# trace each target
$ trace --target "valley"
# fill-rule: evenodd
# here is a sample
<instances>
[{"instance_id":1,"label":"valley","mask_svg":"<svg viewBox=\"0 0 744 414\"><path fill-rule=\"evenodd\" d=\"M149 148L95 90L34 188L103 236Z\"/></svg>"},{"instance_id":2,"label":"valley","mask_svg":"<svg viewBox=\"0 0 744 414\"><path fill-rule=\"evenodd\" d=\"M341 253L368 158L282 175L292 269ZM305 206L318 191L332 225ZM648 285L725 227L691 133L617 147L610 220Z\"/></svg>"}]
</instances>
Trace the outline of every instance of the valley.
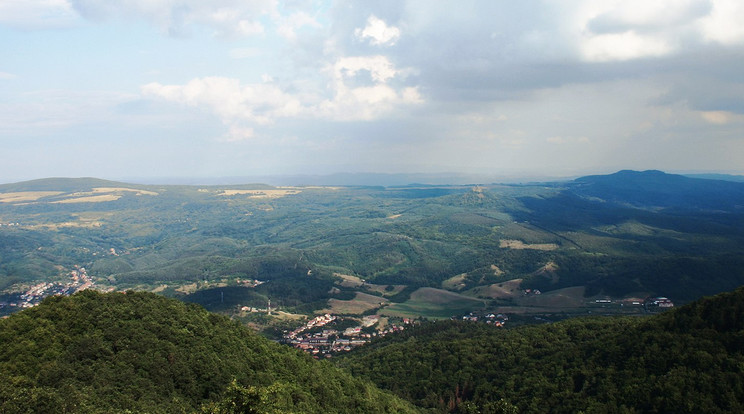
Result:
<instances>
[{"instance_id":1,"label":"valley","mask_svg":"<svg viewBox=\"0 0 744 414\"><path fill-rule=\"evenodd\" d=\"M656 172L625 172L608 176L588 177L573 181L516 185L492 184L445 186L353 187L274 187L258 184L223 186L144 186L93 179L47 179L0 186L0 287L3 299L0 313L15 312L8 299L39 283L65 283L73 270L83 267L94 284L105 289L150 291L192 302L239 319L267 332L279 332L323 313L360 318L367 315L398 318L449 319L477 312L529 315L548 320L591 314L644 314L643 299L662 295L681 305L704 295L732 289L744 283L744 260L739 253L744 246L744 193L741 183L695 179ZM244 307L265 308L270 299L275 310L302 317L292 321L274 314L241 311ZM657 196L660 186L684 202L671 205ZM724 200L716 211L707 207L713 199ZM627 192L631 182L638 191Z\"/></svg>"}]
</instances>

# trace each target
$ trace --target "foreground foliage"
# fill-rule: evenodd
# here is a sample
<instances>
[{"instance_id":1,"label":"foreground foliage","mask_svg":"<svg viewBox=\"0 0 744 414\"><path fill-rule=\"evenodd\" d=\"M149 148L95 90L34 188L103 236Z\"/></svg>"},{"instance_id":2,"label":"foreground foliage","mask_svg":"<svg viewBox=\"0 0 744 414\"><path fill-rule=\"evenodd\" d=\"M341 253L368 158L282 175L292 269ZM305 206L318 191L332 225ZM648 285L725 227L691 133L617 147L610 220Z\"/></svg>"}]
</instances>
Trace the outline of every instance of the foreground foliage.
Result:
<instances>
[{"instance_id":1,"label":"foreground foliage","mask_svg":"<svg viewBox=\"0 0 744 414\"><path fill-rule=\"evenodd\" d=\"M568 320L553 324L502 330L483 324L448 321L429 324L384 339L354 352L339 362L355 374L367 377L377 384L421 405L454 412L530 412L561 412L630 413L634 412L689 413L743 412L744 398L744 287L736 291L701 300L681 308L649 318L593 318Z\"/></svg>"},{"instance_id":2,"label":"foreground foliage","mask_svg":"<svg viewBox=\"0 0 744 414\"><path fill-rule=\"evenodd\" d=\"M51 297L38 306L16 314L0 322L0 413L122 412L175 413L181 412L244 413L299 412L303 413L356 412L412 412L407 404L330 365L264 339L224 317L206 312L203 308L150 294L133 292L104 294L86 291L70 297Z\"/></svg>"}]
</instances>

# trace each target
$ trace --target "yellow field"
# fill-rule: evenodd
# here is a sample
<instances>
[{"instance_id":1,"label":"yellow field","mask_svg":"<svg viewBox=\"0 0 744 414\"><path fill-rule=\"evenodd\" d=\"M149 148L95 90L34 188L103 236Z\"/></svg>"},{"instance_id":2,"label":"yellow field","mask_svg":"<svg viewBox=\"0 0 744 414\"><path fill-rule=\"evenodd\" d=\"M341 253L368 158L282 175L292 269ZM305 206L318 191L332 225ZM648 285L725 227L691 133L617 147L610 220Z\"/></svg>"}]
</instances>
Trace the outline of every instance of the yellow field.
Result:
<instances>
[{"instance_id":1,"label":"yellow field","mask_svg":"<svg viewBox=\"0 0 744 414\"><path fill-rule=\"evenodd\" d=\"M560 247L556 244L552 243L532 244L527 244L519 240L500 240L500 247L503 248L518 249L516 250L526 249L548 251L555 250Z\"/></svg>"},{"instance_id":2,"label":"yellow field","mask_svg":"<svg viewBox=\"0 0 744 414\"><path fill-rule=\"evenodd\" d=\"M464 274L457 275L448 279L443 281L441 285L443 289L452 290L462 290L465 286L464 282L467 277L467 273L462 273Z\"/></svg>"},{"instance_id":3,"label":"yellow field","mask_svg":"<svg viewBox=\"0 0 744 414\"><path fill-rule=\"evenodd\" d=\"M386 218L390 219L394 219L398 218L402 216L402 214L393 214L395 215L391 215Z\"/></svg>"},{"instance_id":4,"label":"yellow field","mask_svg":"<svg viewBox=\"0 0 744 414\"><path fill-rule=\"evenodd\" d=\"M61 200L52 202L53 203L65 204L74 203L104 202L115 201L122 197L121 195L107 194L101 194L103 195L98 195L79 197Z\"/></svg>"},{"instance_id":5,"label":"yellow field","mask_svg":"<svg viewBox=\"0 0 744 414\"><path fill-rule=\"evenodd\" d=\"M357 292L355 298L347 301L335 299L329 299L328 304L330 308L315 312L321 314L325 313L344 314L361 314L368 310L379 308L381 304L386 304L390 301L384 298L359 292Z\"/></svg>"},{"instance_id":6,"label":"yellow field","mask_svg":"<svg viewBox=\"0 0 744 414\"><path fill-rule=\"evenodd\" d=\"M359 277L337 273L332 274L336 277L340 277L343 281L337 283L343 287L354 288L358 287L363 285L365 283Z\"/></svg>"},{"instance_id":7,"label":"yellow field","mask_svg":"<svg viewBox=\"0 0 744 414\"><path fill-rule=\"evenodd\" d=\"M100 193L123 192L133 192L137 195L148 195L157 196L158 194L157 192L135 189L115 187L98 187L93 189L93 193Z\"/></svg>"},{"instance_id":8,"label":"yellow field","mask_svg":"<svg viewBox=\"0 0 744 414\"><path fill-rule=\"evenodd\" d=\"M406 286L404 285L388 285L372 284L364 281L360 278L355 276L337 273L333 275L342 279L340 282L336 282L339 286L350 288L356 288L363 287L370 291L379 293L385 296L391 296L396 294L403 290ZM393 286L393 290L386 290L389 286Z\"/></svg>"},{"instance_id":9,"label":"yellow field","mask_svg":"<svg viewBox=\"0 0 744 414\"><path fill-rule=\"evenodd\" d=\"M284 189L262 190L250 190L228 189L219 194L223 196L244 195L248 195L253 198L278 198L290 195L301 193L301 190L293 189Z\"/></svg>"},{"instance_id":10,"label":"yellow field","mask_svg":"<svg viewBox=\"0 0 744 414\"><path fill-rule=\"evenodd\" d=\"M522 279L514 279L501 283L493 284L485 286L479 286L467 291L466 294L478 297L485 298L500 299L518 297L523 293L520 286Z\"/></svg>"},{"instance_id":11,"label":"yellow field","mask_svg":"<svg viewBox=\"0 0 744 414\"><path fill-rule=\"evenodd\" d=\"M0 193L0 202L7 203L11 203L31 201L35 201L43 197L52 196L62 194L62 192L54 191L36 191L34 192L18 192Z\"/></svg>"}]
</instances>

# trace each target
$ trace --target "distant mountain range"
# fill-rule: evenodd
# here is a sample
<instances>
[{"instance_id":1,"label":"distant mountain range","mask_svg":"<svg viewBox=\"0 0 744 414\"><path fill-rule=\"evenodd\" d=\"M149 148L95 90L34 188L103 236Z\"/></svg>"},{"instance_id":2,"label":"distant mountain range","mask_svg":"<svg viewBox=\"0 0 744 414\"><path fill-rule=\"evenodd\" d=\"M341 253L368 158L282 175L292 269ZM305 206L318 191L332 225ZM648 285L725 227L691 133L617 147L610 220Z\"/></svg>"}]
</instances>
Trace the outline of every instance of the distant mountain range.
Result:
<instances>
[{"instance_id":1,"label":"distant mountain range","mask_svg":"<svg viewBox=\"0 0 744 414\"><path fill-rule=\"evenodd\" d=\"M694 208L701 209L726 210L744 208L744 183L714 179L691 178L686 176L671 174L653 170L640 172L625 170L609 175L598 175L582 177L573 181L574 185L569 187L570 191L585 197L594 197L605 201L637 207L685 209Z\"/></svg>"}]
</instances>

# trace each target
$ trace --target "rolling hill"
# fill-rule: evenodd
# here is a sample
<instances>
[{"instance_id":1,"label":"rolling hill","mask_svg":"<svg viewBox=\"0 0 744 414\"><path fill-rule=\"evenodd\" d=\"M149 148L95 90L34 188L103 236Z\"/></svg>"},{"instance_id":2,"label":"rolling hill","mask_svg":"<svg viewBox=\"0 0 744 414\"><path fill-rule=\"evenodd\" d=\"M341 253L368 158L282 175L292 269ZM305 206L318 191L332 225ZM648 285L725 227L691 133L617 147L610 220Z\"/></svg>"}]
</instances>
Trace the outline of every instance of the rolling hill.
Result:
<instances>
[{"instance_id":1,"label":"rolling hill","mask_svg":"<svg viewBox=\"0 0 744 414\"><path fill-rule=\"evenodd\" d=\"M152 294L131 292L102 294L90 290L68 297L50 297L41 304L0 321L0 411L6 413L38 412L51 413L77 413L139 412L148 413L198 412L223 413L244 412L257 413L300 412L305 413L418 412L408 404L322 361L317 361L290 348L270 342L225 317L209 313L202 308Z\"/></svg>"},{"instance_id":2,"label":"rolling hill","mask_svg":"<svg viewBox=\"0 0 744 414\"><path fill-rule=\"evenodd\" d=\"M700 300L666 313L648 318L629 317L577 318L555 323L504 330L482 323L448 321L425 324L398 334L388 336L337 360L339 364L389 390L420 405L445 412L508 412L541 413L610 412L707 413L741 412L744 407L744 287L735 291Z\"/></svg>"},{"instance_id":3,"label":"rolling hill","mask_svg":"<svg viewBox=\"0 0 744 414\"><path fill-rule=\"evenodd\" d=\"M274 187L257 184L212 186L136 185L90 179L51 179L0 185L0 313L13 313L21 295L42 283L67 284L76 269L85 268L97 289L148 290L183 299L197 290L231 287L228 304L206 293L188 297L213 309L230 314L239 306L268 300L294 313L312 314L362 293L383 295L407 311L418 309L423 317L428 309L410 295L421 288L443 289L471 296L473 301L452 301L453 307L437 305L437 318L461 312L465 303L483 307L478 294L518 280L522 289L538 289L544 292L583 287L586 297L603 295L615 298L663 295L681 304L709 294L730 290L744 284L744 201L744 183L692 178L654 171L623 171L605 176L590 176L558 183L374 187ZM335 275L342 274L365 280L367 284L343 286ZM485 306L513 306L506 296Z\"/></svg>"}]
</instances>

